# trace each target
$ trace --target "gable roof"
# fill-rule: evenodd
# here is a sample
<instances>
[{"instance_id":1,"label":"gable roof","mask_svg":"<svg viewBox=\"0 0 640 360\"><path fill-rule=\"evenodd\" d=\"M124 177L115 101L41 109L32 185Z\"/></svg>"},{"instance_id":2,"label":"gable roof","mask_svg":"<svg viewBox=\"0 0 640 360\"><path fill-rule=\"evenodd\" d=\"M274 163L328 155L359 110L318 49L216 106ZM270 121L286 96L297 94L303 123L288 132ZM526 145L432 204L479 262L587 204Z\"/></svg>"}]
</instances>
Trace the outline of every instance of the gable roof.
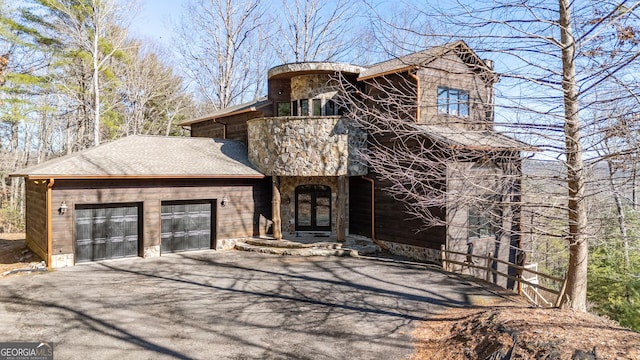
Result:
<instances>
[{"instance_id":1,"label":"gable roof","mask_svg":"<svg viewBox=\"0 0 640 360\"><path fill-rule=\"evenodd\" d=\"M187 126L196 123L208 120L229 116L247 112L257 111L262 108L271 104L272 102L265 97L262 97L255 100L245 103L221 109L206 115L199 118L187 120L180 123L177 125L183 126Z\"/></svg>"},{"instance_id":2,"label":"gable roof","mask_svg":"<svg viewBox=\"0 0 640 360\"><path fill-rule=\"evenodd\" d=\"M11 175L15 177L23 177L31 179L54 178L78 179L95 178L261 178L265 177L249 161L245 145L236 141L201 138L152 136L129 136L118 140L29 167Z\"/></svg>"},{"instance_id":3,"label":"gable roof","mask_svg":"<svg viewBox=\"0 0 640 360\"><path fill-rule=\"evenodd\" d=\"M462 148L472 150L508 150L523 151L525 150L534 151L535 147L497 132L489 130L467 130L436 125L429 125L419 124L415 126L422 130L426 135L435 140L445 143L454 148Z\"/></svg>"},{"instance_id":4,"label":"gable roof","mask_svg":"<svg viewBox=\"0 0 640 360\"><path fill-rule=\"evenodd\" d=\"M480 58L462 39L454 42L432 47L428 49L374 64L361 71L359 75L358 81L364 80L380 76L408 71L418 67L425 66L434 60L443 56L450 51L455 51L463 57L466 63L470 63L477 67L483 68L487 71L494 71Z\"/></svg>"}]
</instances>

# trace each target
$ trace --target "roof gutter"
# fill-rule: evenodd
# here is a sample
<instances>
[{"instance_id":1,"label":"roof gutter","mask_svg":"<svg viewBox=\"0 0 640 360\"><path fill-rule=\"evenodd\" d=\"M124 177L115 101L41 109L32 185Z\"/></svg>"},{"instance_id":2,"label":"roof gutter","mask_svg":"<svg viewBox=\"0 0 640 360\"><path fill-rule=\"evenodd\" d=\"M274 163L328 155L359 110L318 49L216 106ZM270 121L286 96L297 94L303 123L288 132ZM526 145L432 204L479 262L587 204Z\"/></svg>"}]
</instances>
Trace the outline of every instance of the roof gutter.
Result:
<instances>
[{"instance_id":1,"label":"roof gutter","mask_svg":"<svg viewBox=\"0 0 640 360\"><path fill-rule=\"evenodd\" d=\"M63 175L45 174L39 175L17 174L10 174L9 177L23 177L29 180L43 180L50 179L54 176L59 180L64 179L64 180L107 179L187 179L191 180L196 179L261 179L267 177L263 174L249 175L235 175L231 174L227 175L159 175L155 176L125 175Z\"/></svg>"},{"instance_id":2,"label":"roof gutter","mask_svg":"<svg viewBox=\"0 0 640 360\"><path fill-rule=\"evenodd\" d=\"M272 100L258 106L254 105L249 107L226 113L214 115L215 116L206 116L201 118L183 122L178 125L183 126L189 126L195 123L211 120L217 123L217 119L220 118L226 117L252 112L257 112L261 108L265 107L272 104Z\"/></svg>"},{"instance_id":3,"label":"roof gutter","mask_svg":"<svg viewBox=\"0 0 640 360\"><path fill-rule=\"evenodd\" d=\"M530 147L501 147L493 146L465 145L461 145L449 144L449 148L456 150L463 149L461 150L482 151L513 151L511 152L520 151L524 151L537 152L542 150L538 148L529 146Z\"/></svg>"},{"instance_id":4,"label":"roof gutter","mask_svg":"<svg viewBox=\"0 0 640 360\"><path fill-rule=\"evenodd\" d=\"M411 65L410 66L406 66L382 72L372 74L361 77L359 77L355 80L360 81L362 81L367 80L378 77L382 77L388 75L396 74L411 70L415 68L417 66Z\"/></svg>"}]
</instances>

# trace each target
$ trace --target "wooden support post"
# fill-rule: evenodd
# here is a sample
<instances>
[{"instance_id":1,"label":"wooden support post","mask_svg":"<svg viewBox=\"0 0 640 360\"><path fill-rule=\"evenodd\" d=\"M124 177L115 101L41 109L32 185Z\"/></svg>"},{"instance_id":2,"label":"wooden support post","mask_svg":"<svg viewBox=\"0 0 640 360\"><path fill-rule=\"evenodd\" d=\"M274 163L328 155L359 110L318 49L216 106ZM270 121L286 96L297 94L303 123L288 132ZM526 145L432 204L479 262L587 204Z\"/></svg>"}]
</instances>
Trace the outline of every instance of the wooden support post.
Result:
<instances>
[{"instance_id":1,"label":"wooden support post","mask_svg":"<svg viewBox=\"0 0 640 360\"><path fill-rule=\"evenodd\" d=\"M276 240L282 240L281 215L281 199L279 179L275 174L272 178L272 211L273 231L273 235Z\"/></svg>"},{"instance_id":2,"label":"wooden support post","mask_svg":"<svg viewBox=\"0 0 640 360\"><path fill-rule=\"evenodd\" d=\"M336 221L337 222L336 227L337 234L336 235L336 240L339 242L344 242L346 235L346 213L347 201L348 193L346 180L346 176L339 176L338 179L337 204Z\"/></svg>"},{"instance_id":3,"label":"wooden support post","mask_svg":"<svg viewBox=\"0 0 640 360\"><path fill-rule=\"evenodd\" d=\"M522 281L518 281L517 284L517 293L520 295L524 294L523 293L523 285ZM522 280L523 276L523 274L522 270L519 270L519 274L516 277Z\"/></svg>"},{"instance_id":4,"label":"wooden support post","mask_svg":"<svg viewBox=\"0 0 640 360\"><path fill-rule=\"evenodd\" d=\"M563 304L563 298L565 295L567 283L567 274L565 274L565 277L561 288L558 294L558 296L554 305L558 308Z\"/></svg>"},{"instance_id":5,"label":"wooden support post","mask_svg":"<svg viewBox=\"0 0 640 360\"><path fill-rule=\"evenodd\" d=\"M446 248L444 244L442 245L441 246L441 256L442 266L444 271L448 271L447 259L446 252Z\"/></svg>"},{"instance_id":6,"label":"wooden support post","mask_svg":"<svg viewBox=\"0 0 640 360\"><path fill-rule=\"evenodd\" d=\"M486 276L485 280L488 282L490 282L491 278L491 270L493 259L493 255L490 251L487 255L485 270L486 272Z\"/></svg>"}]
</instances>

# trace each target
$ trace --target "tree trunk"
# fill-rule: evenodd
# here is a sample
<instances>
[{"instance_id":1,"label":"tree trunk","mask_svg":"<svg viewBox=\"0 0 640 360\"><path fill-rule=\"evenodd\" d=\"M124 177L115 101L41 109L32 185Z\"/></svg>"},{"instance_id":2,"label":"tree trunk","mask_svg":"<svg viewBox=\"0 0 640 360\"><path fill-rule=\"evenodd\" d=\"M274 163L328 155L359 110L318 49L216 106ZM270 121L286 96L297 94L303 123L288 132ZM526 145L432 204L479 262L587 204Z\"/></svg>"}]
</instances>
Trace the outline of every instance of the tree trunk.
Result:
<instances>
[{"instance_id":1,"label":"tree trunk","mask_svg":"<svg viewBox=\"0 0 640 360\"><path fill-rule=\"evenodd\" d=\"M637 168L636 163L637 162L633 161L632 168L632 206L634 210L637 210L637 202L636 198L637 194L637 185L636 181L637 175Z\"/></svg>"},{"instance_id":2,"label":"tree trunk","mask_svg":"<svg viewBox=\"0 0 640 360\"><path fill-rule=\"evenodd\" d=\"M100 98L99 75L99 62L98 58L99 50L98 41L100 32L98 27L97 29L98 24L96 24L96 32L93 36L93 75L94 111L94 124L93 145L97 147L100 143ZM94 9L95 12L99 11L97 5Z\"/></svg>"},{"instance_id":3,"label":"tree trunk","mask_svg":"<svg viewBox=\"0 0 640 360\"><path fill-rule=\"evenodd\" d=\"M280 188L279 179L275 174L272 178L272 211L273 231L273 235L276 240L281 240L282 238L281 222L280 207L281 203Z\"/></svg>"},{"instance_id":4,"label":"tree trunk","mask_svg":"<svg viewBox=\"0 0 640 360\"><path fill-rule=\"evenodd\" d=\"M618 226L621 233L621 239L623 244L624 256L624 266L625 270L629 269L630 260L629 255L629 244L627 231L626 224L626 220L623 206L620 194L617 187L614 176L615 176L615 170L614 166L611 161L607 161L608 168L609 172L609 180L613 195L614 201L616 206L617 218Z\"/></svg>"},{"instance_id":5,"label":"tree trunk","mask_svg":"<svg viewBox=\"0 0 640 360\"><path fill-rule=\"evenodd\" d=\"M576 48L571 27L571 13L569 0L559 0L559 8L561 35L563 75L562 83L565 112L564 132L566 147L566 165L567 169L569 234L569 259L565 297L561 300L563 305L579 311L586 311L587 271L588 247L586 232L587 215L584 200L584 178L580 127L578 111L578 96L575 65L574 61Z\"/></svg>"}]
</instances>

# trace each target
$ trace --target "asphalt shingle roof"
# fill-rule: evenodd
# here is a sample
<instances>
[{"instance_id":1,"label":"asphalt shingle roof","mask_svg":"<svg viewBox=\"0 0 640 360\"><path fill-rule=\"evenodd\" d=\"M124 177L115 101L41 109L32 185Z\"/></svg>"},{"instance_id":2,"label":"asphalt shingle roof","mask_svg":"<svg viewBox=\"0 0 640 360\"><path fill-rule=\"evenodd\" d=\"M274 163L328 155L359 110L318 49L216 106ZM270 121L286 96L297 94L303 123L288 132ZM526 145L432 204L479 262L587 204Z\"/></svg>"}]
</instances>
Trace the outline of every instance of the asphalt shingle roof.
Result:
<instances>
[{"instance_id":1,"label":"asphalt shingle roof","mask_svg":"<svg viewBox=\"0 0 640 360\"><path fill-rule=\"evenodd\" d=\"M176 178L195 177L210 178L265 177L249 162L245 144L236 141L205 138L149 136L129 136L112 142L45 162L19 171L11 175L32 178L93 178L100 177L123 178L133 177L146 178Z\"/></svg>"},{"instance_id":2,"label":"asphalt shingle roof","mask_svg":"<svg viewBox=\"0 0 640 360\"><path fill-rule=\"evenodd\" d=\"M186 126L195 123L212 119L220 118L225 116L229 116L238 113L246 112L251 111L257 111L261 108L270 104L272 102L266 98L268 97L261 97L261 98L245 103L224 108L208 114L199 118L193 119L188 120L180 123L179 125Z\"/></svg>"},{"instance_id":3,"label":"asphalt shingle roof","mask_svg":"<svg viewBox=\"0 0 640 360\"><path fill-rule=\"evenodd\" d=\"M416 126L422 130L426 135L434 139L448 144L453 147L489 150L493 149L516 150L536 150L533 146L494 131L486 130L477 131L473 130L465 130L457 128L434 125L424 125L420 124Z\"/></svg>"},{"instance_id":4,"label":"asphalt shingle roof","mask_svg":"<svg viewBox=\"0 0 640 360\"><path fill-rule=\"evenodd\" d=\"M409 54L368 66L365 70L361 71L358 79L363 80L392 73L396 73L408 70L420 66L424 66L434 60L441 57L448 52L453 50L457 50L467 54L469 59L473 59L475 63L486 68L486 66L466 44L463 40L460 40L442 45L432 47L425 50Z\"/></svg>"}]
</instances>

